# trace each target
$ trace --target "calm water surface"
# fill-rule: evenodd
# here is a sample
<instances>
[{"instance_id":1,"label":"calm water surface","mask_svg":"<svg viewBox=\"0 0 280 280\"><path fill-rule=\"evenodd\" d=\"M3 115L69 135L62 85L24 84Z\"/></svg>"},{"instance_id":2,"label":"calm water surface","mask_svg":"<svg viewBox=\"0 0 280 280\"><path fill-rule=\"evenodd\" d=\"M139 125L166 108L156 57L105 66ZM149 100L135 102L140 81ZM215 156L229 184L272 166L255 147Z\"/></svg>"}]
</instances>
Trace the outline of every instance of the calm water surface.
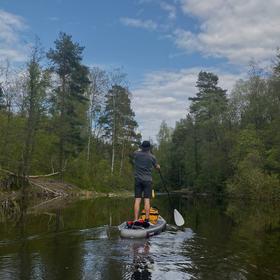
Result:
<instances>
[{"instance_id":1,"label":"calm water surface","mask_svg":"<svg viewBox=\"0 0 280 280\"><path fill-rule=\"evenodd\" d=\"M119 237L117 226L125 220L132 218L133 198L101 198L68 202L55 200L49 203L22 200L18 201L1 201L0 206L0 279L110 279L114 280L123 279L215 279L280 279L280 209L277 205L203 199L189 199L182 197L174 197L177 209L182 213L186 221L185 228L179 229L172 225L172 213L168 205L168 200L166 196L159 196L152 203L159 208L161 215L167 219L169 226L165 232L149 239L141 240L126 240Z\"/></svg>"}]
</instances>

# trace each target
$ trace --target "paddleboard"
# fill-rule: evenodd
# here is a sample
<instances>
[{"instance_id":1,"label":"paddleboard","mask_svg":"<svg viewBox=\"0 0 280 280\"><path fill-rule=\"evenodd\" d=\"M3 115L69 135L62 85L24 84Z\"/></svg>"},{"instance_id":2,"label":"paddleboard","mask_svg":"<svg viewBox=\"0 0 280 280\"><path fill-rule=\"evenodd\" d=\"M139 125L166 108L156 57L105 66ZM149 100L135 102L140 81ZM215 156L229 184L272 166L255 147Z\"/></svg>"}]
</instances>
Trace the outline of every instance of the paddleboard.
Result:
<instances>
[{"instance_id":1,"label":"paddleboard","mask_svg":"<svg viewBox=\"0 0 280 280\"><path fill-rule=\"evenodd\" d=\"M141 227L137 227L129 228L127 227L127 223L125 222L120 225L119 226L120 236L124 238L147 238L152 236L158 234L164 230L166 226L166 222L160 215L156 224L149 224L151 225L147 228Z\"/></svg>"}]
</instances>

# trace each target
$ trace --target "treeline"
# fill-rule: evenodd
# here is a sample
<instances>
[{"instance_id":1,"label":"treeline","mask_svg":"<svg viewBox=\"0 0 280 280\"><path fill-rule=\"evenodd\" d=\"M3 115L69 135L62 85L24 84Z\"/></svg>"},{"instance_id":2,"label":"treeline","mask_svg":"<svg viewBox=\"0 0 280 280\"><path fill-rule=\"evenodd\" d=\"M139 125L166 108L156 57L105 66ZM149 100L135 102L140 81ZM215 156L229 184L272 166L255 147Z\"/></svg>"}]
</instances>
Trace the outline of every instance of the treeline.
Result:
<instances>
[{"instance_id":1,"label":"treeline","mask_svg":"<svg viewBox=\"0 0 280 280\"><path fill-rule=\"evenodd\" d=\"M31 174L48 174L57 173L59 178L76 184L81 187L105 191L111 188L121 188L130 186L132 178L131 174L132 168L128 155L141 140L141 136L136 132L137 126L134 113L131 107L131 95L127 86L125 74L118 70L114 70L109 73L97 67L89 68L82 63L84 48L74 41L71 36L64 33L60 33L52 48L44 53L38 41L33 46L29 60L25 67L12 68L8 62L1 62L0 67L0 179L4 180L7 171L17 174L21 177L27 177Z\"/></svg>"},{"instance_id":2,"label":"treeline","mask_svg":"<svg viewBox=\"0 0 280 280\"><path fill-rule=\"evenodd\" d=\"M199 192L226 193L230 195L260 199L280 199L280 56L279 52L275 62L269 74L252 66L248 80L239 80L229 95L218 84L218 76L210 72L200 72L196 83L197 91L196 95L190 98L189 112L186 117L177 122L174 130L168 127L165 122L162 123L158 135L159 146L156 152L166 178L174 188L186 187Z\"/></svg>"}]
</instances>

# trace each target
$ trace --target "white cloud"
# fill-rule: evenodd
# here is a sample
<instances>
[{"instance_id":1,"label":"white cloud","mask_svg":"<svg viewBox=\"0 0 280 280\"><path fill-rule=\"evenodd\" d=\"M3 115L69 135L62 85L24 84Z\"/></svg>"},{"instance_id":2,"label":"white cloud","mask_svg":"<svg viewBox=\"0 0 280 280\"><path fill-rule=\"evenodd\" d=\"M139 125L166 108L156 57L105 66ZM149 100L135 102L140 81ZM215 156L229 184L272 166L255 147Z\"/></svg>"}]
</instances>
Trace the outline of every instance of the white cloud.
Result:
<instances>
[{"instance_id":1,"label":"white cloud","mask_svg":"<svg viewBox=\"0 0 280 280\"><path fill-rule=\"evenodd\" d=\"M1 59L9 59L13 61L23 61L26 57L26 47L20 44L20 32L27 28L27 26L23 18L17 15L9 13L3 10L0 10L0 55Z\"/></svg>"},{"instance_id":2,"label":"white cloud","mask_svg":"<svg viewBox=\"0 0 280 280\"><path fill-rule=\"evenodd\" d=\"M26 55L22 50L14 49L10 49L6 46L2 46L1 42L0 44L0 62L1 62L7 59L10 61L15 62L21 62L25 61L26 57Z\"/></svg>"},{"instance_id":3,"label":"white cloud","mask_svg":"<svg viewBox=\"0 0 280 280\"><path fill-rule=\"evenodd\" d=\"M149 139L151 137L155 141L161 121L165 120L169 126L173 127L177 121L186 116L189 103L188 98L195 95L197 91L195 86L200 68L192 68L188 69L183 69L179 71L163 71L153 72L146 75L143 82L137 87L132 90L132 105L139 123L139 129L145 139ZM202 69L216 73L220 79L220 87L230 90L241 75L236 75L229 73L223 73L216 69Z\"/></svg>"},{"instance_id":4,"label":"white cloud","mask_svg":"<svg viewBox=\"0 0 280 280\"><path fill-rule=\"evenodd\" d=\"M125 17L121 17L123 18L120 18L121 23L127 26L132 27L141 28L149 30L156 30L158 26L157 23L151 20L146 20L131 18Z\"/></svg>"},{"instance_id":5,"label":"white cloud","mask_svg":"<svg viewBox=\"0 0 280 280\"><path fill-rule=\"evenodd\" d=\"M183 11L187 16L191 16L197 18L199 22L199 33L194 33L189 30L178 29L174 31L175 42L178 47L187 51L199 51L207 56L226 57L231 63L240 64L247 64L250 60L254 59L262 63L270 61L275 52L276 47L280 45L280 19L279 15L280 7L280 0L247 0L249 1L237 0L228 1L220 0L209 0L205 1L189 0L181 0L181 6Z\"/></svg>"},{"instance_id":6,"label":"white cloud","mask_svg":"<svg viewBox=\"0 0 280 280\"><path fill-rule=\"evenodd\" d=\"M176 7L165 2L160 2L160 5L161 9L162 9L168 12L168 15L169 19L175 19L176 17Z\"/></svg>"}]
</instances>

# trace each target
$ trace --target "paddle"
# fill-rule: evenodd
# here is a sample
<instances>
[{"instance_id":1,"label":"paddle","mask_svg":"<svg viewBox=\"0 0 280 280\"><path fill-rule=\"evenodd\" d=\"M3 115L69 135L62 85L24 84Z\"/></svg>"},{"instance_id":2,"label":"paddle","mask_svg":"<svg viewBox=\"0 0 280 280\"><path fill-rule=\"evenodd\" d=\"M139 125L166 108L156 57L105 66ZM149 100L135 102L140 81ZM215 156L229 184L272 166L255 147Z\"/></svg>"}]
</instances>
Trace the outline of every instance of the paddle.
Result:
<instances>
[{"instance_id":1,"label":"paddle","mask_svg":"<svg viewBox=\"0 0 280 280\"><path fill-rule=\"evenodd\" d=\"M169 192L167 188L161 173L161 172L160 168L158 171L159 171L160 177L163 185L168 195L169 201L171 208L174 208L174 220L176 225L179 226L183 226L185 222L184 219L177 209L176 209L173 207Z\"/></svg>"}]
</instances>

